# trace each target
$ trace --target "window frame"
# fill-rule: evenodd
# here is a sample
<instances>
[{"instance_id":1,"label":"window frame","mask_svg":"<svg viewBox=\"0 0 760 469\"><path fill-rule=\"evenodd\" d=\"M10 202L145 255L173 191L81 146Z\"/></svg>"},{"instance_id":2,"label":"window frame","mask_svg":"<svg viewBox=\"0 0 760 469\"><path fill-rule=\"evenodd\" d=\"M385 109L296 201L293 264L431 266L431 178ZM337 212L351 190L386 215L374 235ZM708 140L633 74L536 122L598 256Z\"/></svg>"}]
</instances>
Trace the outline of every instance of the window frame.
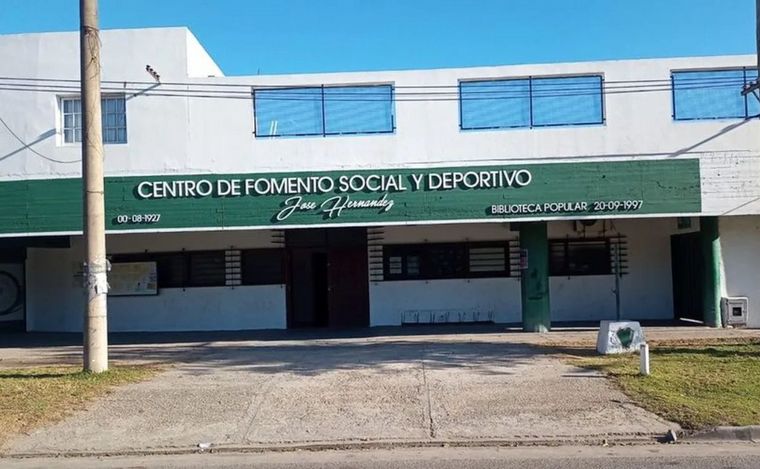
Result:
<instances>
[{"instance_id":1,"label":"window frame","mask_svg":"<svg viewBox=\"0 0 760 469\"><path fill-rule=\"evenodd\" d=\"M567 277L590 276L603 276L614 275L612 264L612 240L608 237L594 237L592 238L558 238L548 240L548 250L549 272L549 277ZM581 272L577 270L572 270L569 268L570 258L569 254L571 244L579 245L588 244L597 244L603 241L606 252L606 261L603 269L595 269L590 272ZM555 251L552 247L558 244L563 244L563 263L562 270L558 271L554 269L553 254Z\"/></svg>"},{"instance_id":2,"label":"window frame","mask_svg":"<svg viewBox=\"0 0 760 469\"><path fill-rule=\"evenodd\" d=\"M733 66L731 67L722 67L675 69L670 69L671 111L671 117L674 122L710 121L725 120L745 120L760 117L760 113L751 115L749 112L749 94L743 96L744 106L744 116L701 117L679 118L677 111L676 88L676 74L702 73L717 72L715 73L741 71L742 77L745 86L750 83L747 78L747 71L750 70L757 72L756 66Z\"/></svg>"},{"instance_id":3,"label":"window frame","mask_svg":"<svg viewBox=\"0 0 760 469\"><path fill-rule=\"evenodd\" d=\"M466 78L458 81L459 129L463 132L520 129L533 129L563 127L589 127L606 125L606 94L605 75L601 72L591 72L587 73L552 75L536 75L501 77ZM598 121L588 122L562 123L536 124L534 116L534 105L533 84L535 80L554 79L573 79L576 78L599 78L600 113ZM528 102L529 108L528 125L502 125L469 127L464 125L463 86L472 83L499 82L515 82L528 80Z\"/></svg>"},{"instance_id":4,"label":"window frame","mask_svg":"<svg viewBox=\"0 0 760 469\"><path fill-rule=\"evenodd\" d=\"M383 281L404 281L423 280L421 281L460 279L503 278L512 277L512 272L510 254L510 239L501 241L451 242L389 244L383 245ZM470 254L472 248L498 248L504 248L504 270L495 271L472 271ZM433 250L451 248L464 250L462 262L463 270L461 274L456 272L446 274L434 273L432 265ZM408 260L409 256L417 256L419 264L419 274L411 277L408 272ZM401 273L390 273L390 262L392 257L401 257Z\"/></svg>"},{"instance_id":5,"label":"window frame","mask_svg":"<svg viewBox=\"0 0 760 469\"><path fill-rule=\"evenodd\" d=\"M125 94L121 93L105 93L101 95L101 124L102 140L104 145L127 145L129 141L127 109L127 99ZM59 115L57 127L59 128L60 142L61 146L80 146L83 140L84 130L82 126L82 113L81 109L82 103L82 99L81 95L58 95L58 102ZM105 132L109 129L121 129L119 128L106 127L105 122L108 114L120 115L116 113L109 113L103 112L103 102L109 99L122 99L124 108L123 114L124 116L124 141L107 141ZM66 141L66 116L69 115L75 116L77 113L65 113L65 102L73 102L78 100L80 109L78 113L79 114L81 139L77 141L74 135L74 141ZM74 130L78 129L74 126Z\"/></svg>"},{"instance_id":6,"label":"window frame","mask_svg":"<svg viewBox=\"0 0 760 469\"><path fill-rule=\"evenodd\" d=\"M253 132L254 138L278 138L329 137L342 136L373 135L394 134L396 130L396 100L395 83L384 82L382 83L357 83L283 86L273 87L252 87L251 92L253 112ZM374 87L387 87L389 92L390 120L390 129L371 131L327 132L327 120L325 108L325 90L336 88L371 88ZM299 90L302 89L318 89L321 100L320 106L321 110L321 132L306 133L270 134L259 134L258 123L259 113L257 112L256 97L256 92Z\"/></svg>"}]
</instances>

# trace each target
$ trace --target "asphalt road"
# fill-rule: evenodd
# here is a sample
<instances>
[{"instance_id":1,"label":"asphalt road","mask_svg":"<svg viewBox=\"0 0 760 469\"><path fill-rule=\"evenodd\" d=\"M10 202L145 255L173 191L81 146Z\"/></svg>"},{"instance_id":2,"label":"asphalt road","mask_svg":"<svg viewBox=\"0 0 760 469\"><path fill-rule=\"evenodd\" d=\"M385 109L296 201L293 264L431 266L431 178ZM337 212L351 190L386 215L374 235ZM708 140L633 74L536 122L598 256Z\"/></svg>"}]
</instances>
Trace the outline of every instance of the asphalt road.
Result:
<instances>
[{"instance_id":1,"label":"asphalt road","mask_svg":"<svg viewBox=\"0 0 760 469\"><path fill-rule=\"evenodd\" d=\"M349 451L337 451L230 454L195 454L164 456L144 456L84 458L22 459L0 459L0 466L7 469L52 468L75 467L84 469L100 467L151 468L233 468L254 467L267 469L338 468L381 469L397 468L474 469L509 468L541 469L548 468L577 469L605 469L613 467L617 469L679 468L690 469L724 468L729 469L757 468L760 455L760 444L723 443L725 444L675 445L646 445L615 447L595 447L583 446L495 448L437 448Z\"/></svg>"}]
</instances>

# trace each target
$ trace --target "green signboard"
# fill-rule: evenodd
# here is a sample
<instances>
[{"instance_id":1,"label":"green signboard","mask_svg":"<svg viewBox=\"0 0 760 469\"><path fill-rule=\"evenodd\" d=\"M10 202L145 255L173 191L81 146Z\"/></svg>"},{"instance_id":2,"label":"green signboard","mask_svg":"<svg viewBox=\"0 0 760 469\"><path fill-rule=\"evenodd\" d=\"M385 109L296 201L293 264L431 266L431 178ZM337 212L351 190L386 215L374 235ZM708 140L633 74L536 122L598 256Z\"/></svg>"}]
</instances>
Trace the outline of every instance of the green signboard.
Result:
<instances>
[{"instance_id":1,"label":"green signboard","mask_svg":"<svg viewBox=\"0 0 760 469\"><path fill-rule=\"evenodd\" d=\"M365 224L467 220L501 220L617 216L644 214L693 214L701 211L699 160L695 159L674 159L606 162L560 163L413 169L243 174L106 177L107 229L112 231L244 227L280 227L314 225ZM3 208L0 218L0 233L34 233L75 232L81 230L81 179L76 179L0 181L0 198Z\"/></svg>"}]
</instances>

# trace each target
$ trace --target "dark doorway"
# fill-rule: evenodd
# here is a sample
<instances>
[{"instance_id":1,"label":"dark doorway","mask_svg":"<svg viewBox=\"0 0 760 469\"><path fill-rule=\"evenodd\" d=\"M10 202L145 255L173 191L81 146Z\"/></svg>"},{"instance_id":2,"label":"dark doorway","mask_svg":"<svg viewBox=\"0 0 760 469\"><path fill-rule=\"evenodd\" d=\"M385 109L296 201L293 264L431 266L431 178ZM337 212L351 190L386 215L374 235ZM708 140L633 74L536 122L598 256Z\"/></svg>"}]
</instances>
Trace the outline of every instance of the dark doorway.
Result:
<instances>
[{"instance_id":1,"label":"dark doorway","mask_svg":"<svg viewBox=\"0 0 760 469\"><path fill-rule=\"evenodd\" d=\"M0 245L0 330L25 330L25 299L26 295L25 288L25 258L26 250L22 248L6 248Z\"/></svg>"},{"instance_id":2,"label":"dark doorway","mask_svg":"<svg viewBox=\"0 0 760 469\"><path fill-rule=\"evenodd\" d=\"M704 269L699 231L692 233L680 234L671 236L671 255L674 313L675 318L703 321L702 281Z\"/></svg>"},{"instance_id":3,"label":"dark doorway","mask_svg":"<svg viewBox=\"0 0 760 469\"><path fill-rule=\"evenodd\" d=\"M289 260L288 291L288 328L309 327L364 327L369 325L369 311L367 242L366 229L361 228L291 230L286 232L286 246Z\"/></svg>"}]
</instances>

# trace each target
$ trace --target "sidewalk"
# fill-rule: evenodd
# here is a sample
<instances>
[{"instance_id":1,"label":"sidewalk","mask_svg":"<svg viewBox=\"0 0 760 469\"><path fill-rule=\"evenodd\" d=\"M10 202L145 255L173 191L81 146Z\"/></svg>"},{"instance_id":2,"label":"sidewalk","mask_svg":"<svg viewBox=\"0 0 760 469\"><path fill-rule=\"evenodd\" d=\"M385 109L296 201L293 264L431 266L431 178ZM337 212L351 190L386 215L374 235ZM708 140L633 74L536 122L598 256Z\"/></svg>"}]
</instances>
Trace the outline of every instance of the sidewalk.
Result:
<instances>
[{"instance_id":1,"label":"sidewalk","mask_svg":"<svg viewBox=\"0 0 760 469\"><path fill-rule=\"evenodd\" d=\"M446 334L418 330L418 334L371 337L303 338L287 334L244 340L242 336L201 334L192 342L192 335L180 335L182 343L143 340L112 346L111 353L116 361L166 363L169 369L151 381L123 387L60 423L11 441L1 451L7 454L125 454L194 450L201 444L224 448L326 445L331 446L392 442L410 445L492 441L520 443L619 440L650 440L675 426L638 407L599 374L567 365L553 351L542 346L548 343L593 349L595 331L537 334L479 332ZM46 346L41 342L35 348L12 347L0 348L1 367L70 361L79 364L81 349L78 345ZM756 337L758 331L722 331L692 329L687 336L717 334L723 337ZM647 330L650 340L675 337L671 331Z\"/></svg>"}]
</instances>

